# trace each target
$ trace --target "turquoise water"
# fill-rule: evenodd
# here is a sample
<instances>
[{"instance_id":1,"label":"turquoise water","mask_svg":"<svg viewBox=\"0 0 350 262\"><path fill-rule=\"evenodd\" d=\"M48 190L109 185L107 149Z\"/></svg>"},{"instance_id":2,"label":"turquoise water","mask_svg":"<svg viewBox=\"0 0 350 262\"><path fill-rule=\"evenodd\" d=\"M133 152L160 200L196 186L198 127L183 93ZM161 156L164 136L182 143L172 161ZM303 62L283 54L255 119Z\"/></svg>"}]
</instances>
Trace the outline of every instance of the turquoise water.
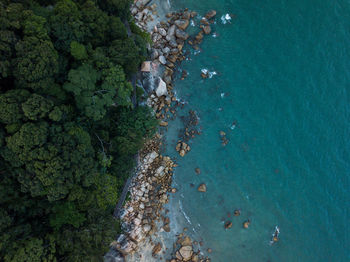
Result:
<instances>
[{"instance_id":1,"label":"turquoise water","mask_svg":"<svg viewBox=\"0 0 350 262\"><path fill-rule=\"evenodd\" d=\"M179 190L171 199L172 212L179 228L188 227L191 235L196 238L202 237L205 250L208 246L214 250L210 256L214 262L249 261L350 261L349 217L350 205L349 181L350 129L349 121L350 107L350 2L343 0L326 0L322 1L300 0L235 1L221 0L175 0L170 2L175 9L185 7L203 14L210 9L217 9L216 25L211 26L218 37L207 36L201 46L202 52L196 55L191 51L190 59L181 65L190 73L185 81L175 81L177 96L188 103L183 110L183 115L190 109L195 110L200 118L199 124L203 133L190 141L191 150L184 158L176 157L179 165L175 172L174 184ZM180 121L170 123L168 135L168 155L177 156L174 150ZM268 245L276 224L280 227L280 241L272 246ZM218 72L210 79L202 80L199 71L204 68ZM236 14L231 24L221 24L220 16L227 13ZM229 142L226 147L222 147L219 134L221 130L226 132ZM224 230L222 218L233 221L232 229ZM196 187L203 182L207 184L207 193L198 193ZM242 229L242 222L248 218L252 221L249 229ZM231 217L235 208L242 209L241 217ZM197 176L194 170L198 166L203 173ZM232 121L237 121L236 129L230 129Z\"/></svg>"}]
</instances>

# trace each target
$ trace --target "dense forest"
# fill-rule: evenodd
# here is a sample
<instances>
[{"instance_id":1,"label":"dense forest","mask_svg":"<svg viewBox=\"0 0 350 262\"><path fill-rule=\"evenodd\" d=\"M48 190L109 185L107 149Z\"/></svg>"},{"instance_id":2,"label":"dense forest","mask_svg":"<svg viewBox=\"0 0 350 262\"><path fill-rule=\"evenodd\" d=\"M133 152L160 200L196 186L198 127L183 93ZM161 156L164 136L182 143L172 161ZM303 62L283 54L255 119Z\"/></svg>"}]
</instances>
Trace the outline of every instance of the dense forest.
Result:
<instances>
[{"instance_id":1,"label":"dense forest","mask_svg":"<svg viewBox=\"0 0 350 262\"><path fill-rule=\"evenodd\" d=\"M146 45L148 37L135 26L129 13L130 0L62 0L12 1L0 0L0 218L0 261L100 261L109 244L116 236L119 226L112 214L122 188L134 164L134 157L146 138L153 135L157 123L147 108L132 103L132 96L140 97L140 90L134 91L130 81L146 54ZM126 23L130 24L132 36L128 37Z\"/></svg>"}]
</instances>

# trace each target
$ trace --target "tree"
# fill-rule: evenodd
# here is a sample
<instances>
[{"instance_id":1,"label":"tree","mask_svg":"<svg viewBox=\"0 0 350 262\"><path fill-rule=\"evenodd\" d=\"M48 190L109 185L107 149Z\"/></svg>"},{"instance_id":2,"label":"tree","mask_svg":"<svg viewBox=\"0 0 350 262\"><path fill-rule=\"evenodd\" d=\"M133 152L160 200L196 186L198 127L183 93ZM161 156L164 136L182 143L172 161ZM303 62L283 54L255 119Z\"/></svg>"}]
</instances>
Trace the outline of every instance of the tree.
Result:
<instances>
[{"instance_id":1,"label":"tree","mask_svg":"<svg viewBox=\"0 0 350 262\"><path fill-rule=\"evenodd\" d=\"M26 90L21 89L17 89L15 90L11 90L3 94L0 94L0 122L4 124L15 124L21 122L21 119L23 119L23 113L21 109L21 103L25 101L27 97L29 97L30 93Z\"/></svg>"},{"instance_id":2,"label":"tree","mask_svg":"<svg viewBox=\"0 0 350 262\"><path fill-rule=\"evenodd\" d=\"M103 118L107 111L107 108L113 104L113 99L116 94L116 90L114 84L119 80L109 74L107 80L102 83L100 87L96 84L101 78L101 74L98 73L89 65L84 64L77 69L73 69L69 72L68 77L69 82L64 85L65 90L73 93L74 95L77 107L88 117L94 120L99 120Z\"/></svg>"},{"instance_id":3,"label":"tree","mask_svg":"<svg viewBox=\"0 0 350 262\"><path fill-rule=\"evenodd\" d=\"M23 39L16 44L16 51L17 57L15 60L15 69L14 73L17 77L18 85L27 87L35 90L40 88L45 89L48 85L52 85L54 75L58 72L58 55L52 44L49 40L41 40L35 37L30 36Z\"/></svg>"},{"instance_id":4,"label":"tree","mask_svg":"<svg viewBox=\"0 0 350 262\"><path fill-rule=\"evenodd\" d=\"M77 60L82 60L87 59L88 56L86 51L85 46L75 41L72 41L70 45L70 51L72 56Z\"/></svg>"},{"instance_id":5,"label":"tree","mask_svg":"<svg viewBox=\"0 0 350 262\"><path fill-rule=\"evenodd\" d=\"M73 1L69 0L59 0L55 6L53 15L50 18L50 25L52 37L54 40L55 47L62 52L69 52L71 42L76 41L80 43L84 42L84 37L85 35L83 23L81 19L82 15L77 6Z\"/></svg>"},{"instance_id":6,"label":"tree","mask_svg":"<svg viewBox=\"0 0 350 262\"><path fill-rule=\"evenodd\" d=\"M32 94L30 98L24 103L22 105L22 109L26 117L31 120L38 120L47 116L48 114L52 109L54 105L52 101L46 99L42 96L36 94Z\"/></svg>"},{"instance_id":7,"label":"tree","mask_svg":"<svg viewBox=\"0 0 350 262\"><path fill-rule=\"evenodd\" d=\"M129 38L123 40L120 39L114 40L108 50L108 55L113 63L122 65L128 75L136 71L141 61L141 59L139 55L139 49L135 44L133 40Z\"/></svg>"}]
</instances>

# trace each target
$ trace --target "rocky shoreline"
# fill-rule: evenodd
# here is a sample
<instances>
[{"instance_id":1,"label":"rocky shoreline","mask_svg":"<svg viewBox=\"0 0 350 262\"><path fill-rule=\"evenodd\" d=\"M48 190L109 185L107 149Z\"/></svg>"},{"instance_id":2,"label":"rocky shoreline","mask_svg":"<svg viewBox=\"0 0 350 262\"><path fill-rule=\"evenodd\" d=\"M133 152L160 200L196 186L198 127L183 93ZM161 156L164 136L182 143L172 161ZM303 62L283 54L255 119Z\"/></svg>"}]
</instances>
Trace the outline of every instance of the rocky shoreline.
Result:
<instances>
[{"instance_id":1,"label":"rocky shoreline","mask_svg":"<svg viewBox=\"0 0 350 262\"><path fill-rule=\"evenodd\" d=\"M161 231L170 232L170 221L166 211L162 206L168 202L169 194L176 193L177 189L171 187L173 171L176 165L170 157L160 155L160 149L162 142L162 136L158 133L153 139L147 142L139 153L139 158L137 168L137 174L130 187L130 200L126 202L121 218L124 233L118 236L117 240L112 242L110 251L104 256L104 261L126 261L125 259L139 250L140 246L147 243L154 259L162 260L161 254L166 250L172 248L172 257L166 261L174 262L179 261L210 261L209 257L205 257L200 253L198 242L194 242L182 232L175 240L172 247L164 247L162 243L153 241L152 236ZM168 124L167 120L176 118L176 109L180 104L174 96L172 84L175 76L176 65L186 58L183 52L183 48L186 42L196 50L203 39L204 35L211 32L210 24L217 13L213 10L209 11L200 21L200 30L196 36L190 36L185 31L190 24L190 20L196 17L198 13L185 10L166 14L166 19L151 27L157 19L157 5L147 0L136 0L131 8L131 12L135 19L137 25L142 29L150 33L153 45L149 49L151 61L145 61L141 68L141 84L148 94L147 105L153 109L156 117L160 120L160 128L166 128ZM190 137L194 137L195 131L186 128L183 141L179 140L176 146L179 155L183 157L190 150L190 146L186 143ZM181 80L186 77L186 73L182 72ZM201 184L201 192L205 192ZM136 260L140 262L141 258Z\"/></svg>"}]
</instances>

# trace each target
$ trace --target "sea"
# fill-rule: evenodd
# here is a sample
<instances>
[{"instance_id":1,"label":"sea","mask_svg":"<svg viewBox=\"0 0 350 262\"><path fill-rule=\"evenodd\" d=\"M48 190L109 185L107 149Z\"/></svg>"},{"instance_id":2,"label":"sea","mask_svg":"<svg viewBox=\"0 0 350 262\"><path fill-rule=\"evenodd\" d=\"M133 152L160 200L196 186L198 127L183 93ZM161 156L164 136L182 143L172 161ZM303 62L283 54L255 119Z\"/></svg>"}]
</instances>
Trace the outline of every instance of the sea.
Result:
<instances>
[{"instance_id":1,"label":"sea","mask_svg":"<svg viewBox=\"0 0 350 262\"><path fill-rule=\"evenodd\" d=\"M170 203L166 206L170 211L172 233L181 232L185 227L192 238L203 243L201 251L215 262L297 262L350 261L350 191L350 0L206 0L168 0L173 10L188 8L198 13L189 26L188 32L197 33L200 19L210 8L217 11L211 34L205 37L198 51L186 45L187 59L181 63L174 85L177 98L184 103L183 109L179 109L176 120L170 121L166 135L166 149L164 153L174 158L178 164L173 179L173 186L179 191L171 196ZM188 141L191 149L182 159L174 149L184 124L180 116L186 116L191 109L196 113L201 134ZM280 231L278 243L269 243L277 225ZM198 192L197 187L204 182L207 188L207 193ZM220 132L225 132L228 143L223 147ZM180 80L181 70L186 70L189 74L185 80ZM204 69L209 71L209 78L203 79L200 72ZM242 228L243 222L250 219L249 229ZM229 221L233 223L231 229L225 229L224 224ZM240 210L240 216L233 216L234 210ZM194 168L200 168L201 174L197 174ZM212 252L208 253L206 248L211 248Z\"/></svg>"}]
</instances>

